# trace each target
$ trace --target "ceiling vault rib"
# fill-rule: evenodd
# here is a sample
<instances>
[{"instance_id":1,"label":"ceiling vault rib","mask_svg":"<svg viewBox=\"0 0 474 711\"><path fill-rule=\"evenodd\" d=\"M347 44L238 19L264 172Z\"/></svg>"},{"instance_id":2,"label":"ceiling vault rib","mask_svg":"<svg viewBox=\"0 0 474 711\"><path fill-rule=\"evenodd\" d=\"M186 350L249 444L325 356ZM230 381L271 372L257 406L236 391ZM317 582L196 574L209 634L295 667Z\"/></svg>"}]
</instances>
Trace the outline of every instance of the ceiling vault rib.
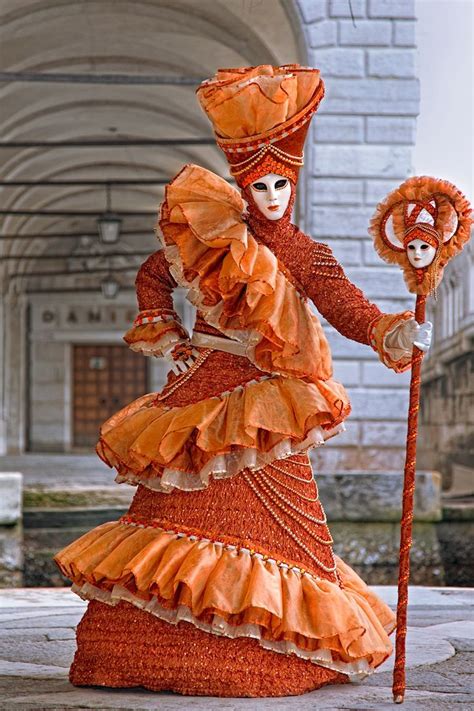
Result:
<instances>
[{"instance_id":1,"label":"ceiling vault rib","mask_svg":"<svg viewBox=\"0 0 474 711\"><path fill-rule=\"evenodd\" d=\"M0 82L31 82L96 84L109 85L166 85L193 86L197 87L207 77L183 76L149 75L119 74L95 74L61 73L7 72L0 72Z\"/></svg>"},{"instance_id":2,"label":"ceiling vault rib","mask_svg":"<svg viewBox=\"0 0 474 711\"><path fill-rule=\"evenodd\" d=\"M83 237L88 237L97 238L97 233L95 232L82 231L75 233L68 233L58 232L54 233L34 234L21 233L15 234L0 234L0 241L5 240L19 240L48 239L77 239ZM121 236L141 236L149 234L149 230L121 230L120 232Z\"/></svg>"},{"instance_id":3,"label":"ceiling vault rib","mask_svg":"<svg viewBox=\"0 0 474 711\"><path fill-rule=\"evenodd\" d=\"M153 185L166 185L170 180L162 177L155 179L122 179L100 180L87 179L69 180L14 180L8 181L4 180L0 180L0 187L19 187L24 186L43 187L56 186L54 187L69 186L105 186Z\"/></svg>"},{"instance_id":4,"label":"ceiling vault rib","mask_svg":"<svg viewBox=\"0 0 474 711\"><path fill-rule=\"evenodd\" d=\"M137 265L126 267L113 267L111 270L110 266L102 268L98 268L64 271L49 271L27 272L15 272L8 275L9 279L18 278L43 277L44 276L70 276L79 275L86 276L97 273L106 273L113 272L114 274L118 272L137 272Z\"/></svg>"},{"instance_id":5,"label":"ceiling vault rib","mask_svg":"<svg viewBox=\"0 0 474 711\"><path fill-rule=\"evenodd\" d=\"M100 285L98 283L96 286L86 287L65 287L42 289L38 289L34 288L30 289L26 289L24 293L28 295L60 293L86 293L92 295L97 296L96 292ZM120 284L120 292L135 292L135 287Z\"/></svg>"},{"instance_id":6,"label":"ceiling vault rib","mask_svg":"<svg viewBox=\"0 0 474 711\"><path fill-rule=\"evenodd\" d=\"M174 138L152 139L121 139L113 141L108 140L106 141L100 139L82 140L34 141L0 141L0 148L6 149L15 148L66 148L97 147L106 148L128 146L172 146L181 145L185 146L190 145L210 145L215 146L215 139L212 137L200 137L196 138Z\"/></svg>"},{"instance_id":7,"label":"ceiling vault rib","mask_svg":"<svg viewBox=\"0 0 474 711\"><path fill-rule=\"evenodd\" d=\"M67 211L43 210L23 210L0 210L0 215L19 216L52 217L92 217L96 218L103 215L103 210L89 211L79 211L75 210ZM114 215L121 217L143 217L156 216L156 211L120 211L114 210Z\"/></svg>"},{"instance_id":8,"label":"ceiling vault rib","mask_svg":"<svg viewBox=\"0 0 474 711\"><path fill-rule=\"evenodd\" d=\"M99 254L84 255L82 254L63 254L49 255L33 255L24 254L18 255L3 255L0 257L0 261L22 261L26 260L45 261L68 259L72 260L89 259L96 259L122 257L145 257L150 256L150 251L140 251L136 252L106 252Z\"/></svg>"}]
</instances>

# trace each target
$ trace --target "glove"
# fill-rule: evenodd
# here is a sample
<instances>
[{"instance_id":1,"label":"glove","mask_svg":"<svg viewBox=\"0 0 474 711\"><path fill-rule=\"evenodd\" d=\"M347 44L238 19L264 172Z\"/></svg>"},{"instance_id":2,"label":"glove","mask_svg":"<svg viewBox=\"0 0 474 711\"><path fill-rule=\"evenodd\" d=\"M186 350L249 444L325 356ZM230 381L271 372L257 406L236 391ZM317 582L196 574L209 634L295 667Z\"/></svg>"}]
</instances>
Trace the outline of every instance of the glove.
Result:
<instances>
[{"instance_id":1,"label":"glove","mask_svg":"<svg viewBox=\"0 0 474 711\"><path fill-rule=\"evenodd\" d=\"M163 356L171 365L172 370L178 375L187 371L194 363L199 354L199 353L191 344L189 340L171 344L170 347L163 352Z\"/></svg>"},{"instance_id":2,"label":"glove","mask_svg":"<svg viewBox=\"0 0 474 711\"><path fill-rule=\"evenodd\" d=\"M397 331L392 342L393 345L406 351L411 352L414 345L424 352L428 351L430 347L432 338L432 323L427 321L419 325L414 318L404 322Z\"/></svg>"}]
</instances>

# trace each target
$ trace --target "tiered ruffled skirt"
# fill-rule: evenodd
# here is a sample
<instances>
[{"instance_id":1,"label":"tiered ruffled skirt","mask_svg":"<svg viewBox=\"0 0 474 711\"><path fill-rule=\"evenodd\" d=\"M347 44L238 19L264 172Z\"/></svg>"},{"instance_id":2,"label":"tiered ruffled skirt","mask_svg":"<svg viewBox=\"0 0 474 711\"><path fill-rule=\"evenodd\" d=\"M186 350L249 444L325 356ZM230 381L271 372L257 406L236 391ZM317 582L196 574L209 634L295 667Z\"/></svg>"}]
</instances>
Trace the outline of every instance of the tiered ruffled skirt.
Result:
<instances>
[{"instance_id":1,"label":"tiered ruffled skirt","mask_svg":"<svg viewBox=\"0 0 474 711\"><path fill-rule=\"evenodd\" d=\"M178 397L169 400L165 409L149 395L115 416L104 426L99 451L107 453L123 480L142 481L126 516L92 530L55 556L57 562L80 596L92 601L78 629L78 647L70 678L75 685L134 686L192 694L231 696L262 696L295 694L367 675L392 652L388 634L394 627L394 615L343 562L333 556L331 539L306 452L299 452L311 443L321 442L339 426L340 415L314 385L308 394L269 379L227 393L224 397L201 400L189 396L189 405L173 406ZM259 385L270 390L257 398L250 389ZM177 487L184 482L195 482L192 492ZM286 407L275 396L284 392ZM209 468L208 463L218 461L222 468ZM274 458L280 445L283 459ZM168 478L165 488L159 483L164 475ZM194 388L203 375L196 374ZM202 443L214 441L213 449ZM192 465L200 475L188 471ZM280 422L280 431L271 423Z\"/></svg>"}]
</instances>

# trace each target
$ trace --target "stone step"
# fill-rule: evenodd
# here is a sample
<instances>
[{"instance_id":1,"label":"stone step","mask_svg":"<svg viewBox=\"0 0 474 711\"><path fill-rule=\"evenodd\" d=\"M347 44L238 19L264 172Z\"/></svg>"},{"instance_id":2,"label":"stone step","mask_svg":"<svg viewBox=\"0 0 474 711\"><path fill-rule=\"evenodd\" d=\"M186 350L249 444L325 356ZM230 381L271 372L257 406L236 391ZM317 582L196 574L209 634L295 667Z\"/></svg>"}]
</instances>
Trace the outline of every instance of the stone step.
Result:
<instances>
[{"instance_id":1,"label":"stone step","mask_svg":"<svg viewBox=\"0 0 474 711\"><path fill-rule=\"evenodd\" d=\"M400 522L402 510L403 478L401 471L346 471L348 472L322 473L316 475L320 498L330 522L344 521L377 522ZM433 522L441 520L442 515L441 504L441 475L435 471L417 471L415 483L414 520L420 522Z\"/></svg>"},{"instance_id":2,"label":"stone step","mask_svg":"<svg viewBox=\"0 0 474 711\"><path fill-rule=\"evenodd\" d=\"M443 521L457 521L474 522L474 496L470 497L466 497L458 500L446 499L442 499L442 517Z\"/></svg>"},{"instance_id":3,"label":"stone step","mask_svg":"<svg viewBox=\"0 0 474 711\"><path fill-rule=\"evenodd\" d=\"M116 520L127 511L127 507L121 506L88 506L90 507L62 508L28 508L23 510L23 525L25 530L32 529L80 529L90 527L94 527L106 522Z\"/></svg>"},{"instance_id":4,"label":"stone step","mask_svg":"<svg viewBox=\"0 0 474 711\"><path fill-rule=\"evenodd\" d=\"M399 522L401 514L403 479L399 471L349 471L351 472L318 473L316 477L320 496L329 521L354 521ZM128 507L136 489L127 485L119 486L111 481L111 486L71 486L60 480L53 485L30 483L25 486L23 504L26 511L37 509L65 509L103 507ZM425 522L438 521L442 519L441 496L441 478L439 473L434 471L419 471L416 476L415 502L414 515L415 521Z\"/></svg>"},{"instance_id":5,"label":"stone step","mask_svg":"<svg viewBox=\"0 0 474 711\"><path fill-rule=\"evenodd\" d=\"M59 482L54 486L50 486L38 484L29 484L24 487L23 498L24 511L35 509L65 509L118 506L128 508L136 489L130 486L120 486L114 483L109 486L65 486L65 482Z\"/></svg>"},{"instance_id":6,"label":"stone step","mask_svg":"<svg viewBox=\"0 0 474 711\"><path fill-rule=\"evenodd\" d=\"M23 478L21 472L0 472L0 526L10 526L16 524L21 518L22 492Z\"/></svg>"}]
</instances>

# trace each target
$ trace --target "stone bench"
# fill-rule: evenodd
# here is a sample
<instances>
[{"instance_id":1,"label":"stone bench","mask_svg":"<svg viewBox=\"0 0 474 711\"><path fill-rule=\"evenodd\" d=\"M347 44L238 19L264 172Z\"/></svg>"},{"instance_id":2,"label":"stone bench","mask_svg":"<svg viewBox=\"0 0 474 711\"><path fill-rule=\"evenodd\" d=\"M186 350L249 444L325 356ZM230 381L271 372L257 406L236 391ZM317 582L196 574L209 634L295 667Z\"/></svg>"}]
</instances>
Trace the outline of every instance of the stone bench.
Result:
<instances>
[{"instance_id":1,"label":"stone bench","mask_svg":"<svg viewBox=\"0 0 474 711\"><path fill-rule=\"evenodd\" d=\"M22 584L23 559L22 544L23 539L22 532L22 490L23 478L20 472L0 472L0 587L10 587Z\"/></svg>"}]
</instances>

